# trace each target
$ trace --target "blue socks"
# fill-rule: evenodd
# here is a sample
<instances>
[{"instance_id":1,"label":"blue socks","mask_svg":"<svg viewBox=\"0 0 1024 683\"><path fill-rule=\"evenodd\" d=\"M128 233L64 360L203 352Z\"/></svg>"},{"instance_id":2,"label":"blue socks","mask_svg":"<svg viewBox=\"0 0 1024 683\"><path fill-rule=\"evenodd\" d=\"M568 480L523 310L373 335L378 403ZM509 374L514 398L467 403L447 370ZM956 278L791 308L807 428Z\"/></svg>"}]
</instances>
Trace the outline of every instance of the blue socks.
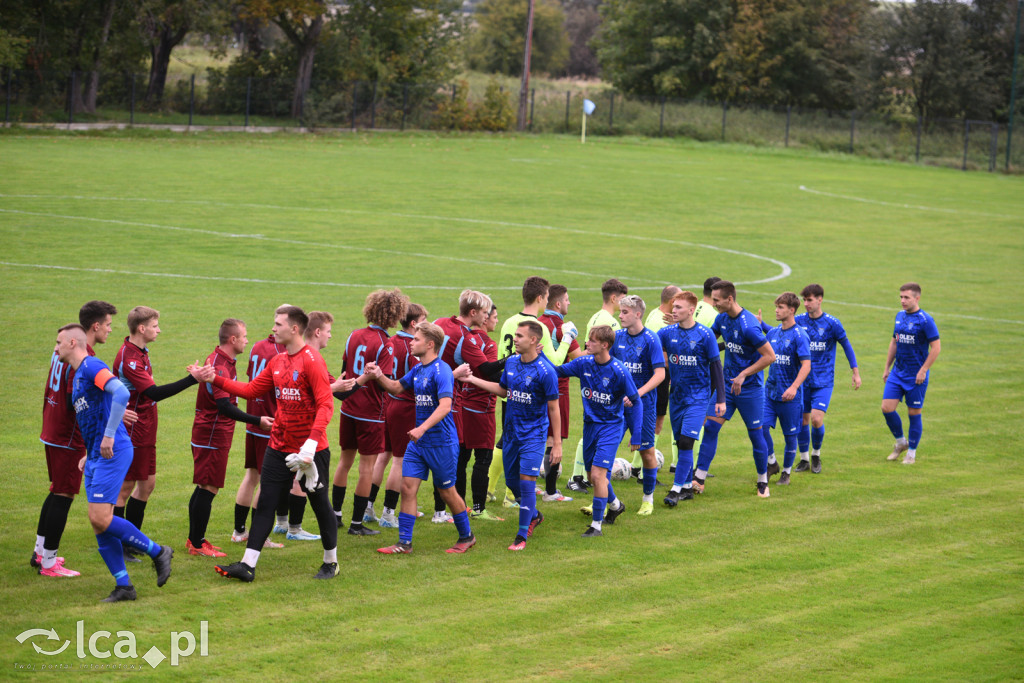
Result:
<instances>
[{"instance_id":1,"label":"blue socks","mask_svg":"<svg viewBox=\"0 0 1024 683\"><path fill-rule=\"evenodd\" d=\"M753 447L753 456L757 472L760 476L767 473L767 457L768 453L761 427L756 429L748 430L748 435Z\"/></svg>"},{"instance_id":2,"label":"blue socks","mask_svg":"<svg viewBox=\"0 0 1024 683\"><path fill-rule=\"evenodd\" d=\"M399 541L403 543L412 543L413 530L416 517L415 515L403 512L399 512L398 516L399 526Z\"/></svg>"},{"instance_id":3,"label":"blue socks","mask_svg":"<svg viewBox=\"0 0 1024 683\"><path fill-rule=\"evenodd\" d=\"M820 450L825 432L825 428L823 424L821 427L813 427L811 430L811 439L812 447L816 450Z\"/></svg>"},{"instance_id":4,"label":"blue socks","mask_svg":"<svg viewBox=\"0 0 1024 683\"><path fill-rule=\"evenodd\" d=\"M768 425L764 425L761 430L762 434L765 444L766 449L766 453L771 454L775 453L774 442L771 433L771 429Z\"/></svg>"},{"instance_id":5,"label":"blue socks","mask_svg":"<svg viewBox=\"0 0 1024 683\"><path fill-rule=\"evenodd\" d=\"M152 541L132 523L123 518L114 516L105 533L120 540L123 545L128 545L146 554L152 558L157 556L161 550L161 546Z\"/></svg>"},{"instance_id":6,"label":"blue socks","mask_svg":"<svg viewBox=\"0 0 1024 683\"><path fill-rule=\"evenodd\" d=\"M908 444L910 449L916 449L920 441L923 430L922 417L921 413L916 415L908 415L909 428L908 431Z\"/></svg>"},{"instance_id":7,"label":"blue socks","mask_svg":"<svg viewBox=\"0 0 1024 683\"><path fill-rule=\"evenodd\" d=\"M722 425L712 420L705 421L703 429L703 439L699 451L696 469L704 471L708 470L717 450L718 436L721 429Z\"/></svg>"},{"instance_id":8,"label":"blue socks","mask_svg":"<svg viewBox=\"0 0 1024 683\"><path fill-rule=\"evenodd\" d=\"M643 470L643 491L644 495L649 495L653 494L656 486L658 468L645 468Z\"/></svg>"},{"instance_id":9,"label":"blue socks","mask_svg":"<svg viewBox=\"0 0 1024 683\"><path fill-rule=\"evenodd\" d=\"M801 426L798 432L798 443L799 451L803 453L809 450L811 438L810 425L802 425Z\"/></svg>"},{"instance_id":10,"label":"blue socks","mask_svg":"<svg viewBox=\"0 0 1024 683\"><path fill-rule=\"evenodd\" d=\"M528 537L528 528L533 518L537 515L536 506L536 487L535 482L522 480L520 484L521 492L519 515L519 530L518 535L525 539Z\"/></svg>"},{"instance_id":11,"label":"blue socks","mask_svg":"<svg viewBox=\"0 0 1024 683\"><path fill-rule=\"evenodd\" d=\"M693 449L688 450L680 450L678 454L678 461L675 474L674 485L681 487L691 484L692 480L693 456Z\"/></svg>"},{"instance_id":12,"label":"blue socks","mask_svg":"<svg viewBox=\"0 0 1024 683\"><path fill-rule=\"evenodd\" d=\"M454 524L459 534L459 538L466 538L472 536L468 514L468 510L463 510L462 512L454 516Z\"/></svg>"},{"instance_id":13,"label":"blue socks","mask_svg":"<svg viewBox=\"0 0 1024 683\"><path fill-rule=\"evenodd\" d=\"M115 579L117 586L131 586L132 584L126 568L121 540L107 531L96 536L99 552L108 569Z\"/></svg>"},{"instance_id":14,"label":"blue socks","mask_svg":"<svg viewBox=\"0 0 1024 683\"><path fill-rule=\"evenodd\" d=\"M603 522L607 505L608 498L604 497L598 497L595 495L593 499L593 503L592 507L593 511L593 521L598 523Z\"/></svg>"},{"instance_id":15,"label":"blue socks","mask_svg":"<svg viewBox=\"0 0 1024 683\"><path fill-rule=\"evenodd\" d=\"M903 433L902 422L897 411L893 411L888 413L883 412L883 415L890 430L895 439L902 439L904 435Z\"/></svg>"},{"instance_id":16,"label":"blue socks","mask_svg":"<svg viewBox=\"0 0 1024 683\"><path fill-rule=\"evenodd\" d=\"M797 434L785 435L785 447L783 467L788 468L792 467L796 454L798 441Z\"/></svg>"}]
</instances>

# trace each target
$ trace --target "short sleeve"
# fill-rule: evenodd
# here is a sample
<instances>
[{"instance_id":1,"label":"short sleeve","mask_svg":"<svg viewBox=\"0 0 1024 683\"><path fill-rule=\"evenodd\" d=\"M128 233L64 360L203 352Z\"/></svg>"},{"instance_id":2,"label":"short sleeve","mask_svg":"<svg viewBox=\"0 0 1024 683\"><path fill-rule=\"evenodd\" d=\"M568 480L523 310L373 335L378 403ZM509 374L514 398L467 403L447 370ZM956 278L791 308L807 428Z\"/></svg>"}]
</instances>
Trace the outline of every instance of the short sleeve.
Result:
<instances>
[{"instance_id":1,"label":"short sleeve","mask_svg":"<svg viewBox=\"0 0 1024 683\"><path fill-rule=\"evenodd\" d=\"M447 365L439 366L439 370L435 376L437 395L439 399L453 396L454 382L453 376ZM448 369L448 373L443 371Z\"/></svg>"},{"instance_id":2,"label":"short sleeve","mask_svg":"<svg viewBox=\"0 0 1024 683\"><path fill-rule=\"evenodd\" d=\"M939 339L939 333L933 318L929 314L926 318L926 322L924 328L926 339L929 342Z\"/></svg>"}]
</instances>

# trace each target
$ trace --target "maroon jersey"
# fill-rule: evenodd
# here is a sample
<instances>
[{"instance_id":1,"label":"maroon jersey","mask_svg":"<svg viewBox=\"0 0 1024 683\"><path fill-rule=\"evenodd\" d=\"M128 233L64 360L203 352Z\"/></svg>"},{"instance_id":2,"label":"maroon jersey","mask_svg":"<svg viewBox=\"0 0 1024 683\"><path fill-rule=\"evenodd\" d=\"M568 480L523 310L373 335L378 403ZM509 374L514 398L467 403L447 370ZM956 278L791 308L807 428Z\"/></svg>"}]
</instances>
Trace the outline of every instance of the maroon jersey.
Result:
<instances>
[{"instance_id":1,"label":"maroon jersey","mask_svg":"<svg viewBox=\"0 0 1024 683\"><path fill-rule=\"evenodd\" d=\"M496 396L484 390L467 383L457 383L461 385L460 404L464 409L482 413L495 411ZM493 362L497 360L497 345L484 330L471 330L476 336L487 361Z\"/></svg>"},{"instance_id":2,"label":"maroon jersey","mask_svg":"<svg viewBox=\"0 0 1024 683\"><path fill-rule=\"evenodd\" d=\"M294 354L282 353L269 360L264 370L250 383L242 383L219 376L214 377L214 385L240 397L250 399L263 395L273 388L277 404L277 410L270 437L269 447L282 453L297 453L307 439L316 439L318 451L327 448L326 429L333 414L333 399L326 364L320 354L307 345Z\"/></svg>"},{"instance_id":3,"label":"maroon jersey","mask_svg":"<svg viewBox=\"0 0 1024 683\"><path fill-rule=\"evenodd\" d=\"M399 380L407 374L414 367L419 364L419 359L411 354L409 343L413 337L404 331L400 331L388 340L381 355L379 366L382 372L393 380ZM392 394L391 399L415 402L415 395L411 387L396 396Z\"/></svg>"},{"instance_id":4,"label":"maroon jersey","mask_svg":"<svg viewBox=\"0 0 1024 683\"><path fill-rule=\"evenodd\" d=\"M563 316L555 311L545 310L544 315L540 316L539 321L546 326L551 334L553 344L556 349L562 343L563 335L561 328L564 321ZM569 378L567 377L560 377L558 382L559 394L566 394L569 389ZM571 354L581 349L575 338L571 342L568 353Z\"/></svg>"},{"instance_id":5,"label":"maroon jersey","mask_svg":"<svg viewBox=\"0 0 1024 683\"><path fill-rule=\"evenodd\" d=\"M158 416L157 404L141 393L150 387L155 386L147 348L139 348L126 337L115 358L114 367L118 378L130 392L128 408L138 413L138 421L127 427L134 446L144 446L155 445Z\"/></svg>"},{"instance_id":6,"label":"maroon jersey","mask_svg":"<svg viewBox=\"0 0 1024 683\"><path fill-rule=\"evenodd\" d=\"M250 352L247 374L249 381L253 380L264 370L270 359L279 354L285 352L285 347L277 343L272 333L268 338L255 343ZM264 395L247 400L246 411L250 414L259 417L275 417L277 406L274 394L271 390ZM269 438L270 432L262 430L258 424L246 424L246 433Z\"/></svg>"},{"instance_id":7,"label":"maroon jersey","mask_svg":"<svg viewBox=\"0 0 1024 683\"><path fill-rule=\"evenodd\" d=\"M220 398L228 398L233 405L237 406L237 398L211 384L200 382L197 396L191 443L195 447L222 449L230 449L236 421L221 414L216 403ZM217 375L232 380L236 379L236 361L218 347L207 358L205 364L213 366Z\"/></svg>"},{"instance_id":8,"label":"maroon jersey","mask_svg":"<svg viewBox=\"0 0 1024 683\"><path fill-rule=\"evenodd\" d=\"M52 355L50 369L44 393L42 428L40 439L44 444L82 451L84 443L78 429L74 411L71 407L70 400L74 371L69 364L60 362L55 351Z\"/></svg>"},{"instance_id":9,"label":"maroon jersey","mask_svg":"<svg viewBox=\"0 0 1024 683\"><path fill-rule=\"evenodd\" d=\"M453 370L463 363L468 363L473 371L487 361L481 348L480 342L476 335L455 316L436 320L435 324L441 327L445 334L445 340L437 355Z\"/></svg>"},{"instance_id":10,"label":"maroon jersey","mask_svg":"<svg viewBox=\"0 0 1024 683\"><path fill-rule=\"evenodd\" d=\"M354 379L362 375L366 363L371 361L380 365L385 346L389 338L387 331L374 325L352 331L346 342L343 359L343 379ZM372 422L384 423L384 393L375 382L371 382L344 400L341 406L341 413L354 419Z\"/></svg>"}]
</instances>

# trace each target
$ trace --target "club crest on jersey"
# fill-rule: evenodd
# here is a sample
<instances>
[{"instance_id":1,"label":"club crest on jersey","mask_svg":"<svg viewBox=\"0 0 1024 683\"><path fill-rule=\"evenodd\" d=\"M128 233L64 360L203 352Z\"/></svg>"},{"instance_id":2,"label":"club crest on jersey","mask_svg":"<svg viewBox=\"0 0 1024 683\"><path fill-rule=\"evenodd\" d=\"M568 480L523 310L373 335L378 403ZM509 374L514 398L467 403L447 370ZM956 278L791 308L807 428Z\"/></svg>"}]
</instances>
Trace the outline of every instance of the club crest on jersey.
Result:
<instances>
[{"instance_id":1,"label":"club crest on jersey","mask_svg":"<svg viewBox=\"0 0 1024 683\"><path fill-rule=\"evenodd\" d=\"M523 379L525 385L528 386L532 383L533 378L532 376L528 376Z\"/></svg>"},{"instance_id":2,"label":"club crest on jersey","mask_svg":"<svg viewBox=\"0 0 1024 683\"><path fill-rule=\"evenodd\" d=\"M738 331L734 330L734 338L738 338L739 334L738 335Z\"/></svg>"},{"instance_id":3,"label":"club crest on jersey","mask_svg":"<svg viewBox=\"0 0 1024 683\"><path fill-rule=\"evenodd\" d=\"M297 381L299 375L299 371L298 370L294 370L293 369L292 376L293 381Z\"/></svg>"},{"instance_id":4,"label":"club crest on jersey","mask_svg":"<svg viewBox=\"0 0 1024 683\"><path fill-rule=\"evenodd\" d=\"M137 365L136 361L129 361L128 366L133 370L137 369Z\"/></svg>"},{"instance_id":5,"label":"club crest on jersey","mask_svg":"<svg viewBox=\"0 0 1024 683\"><path fill-rule=\"evenodd\" d=\"M602 385L605 387L609 386L610 378L606 377L603 377L602 380Z\"/></svg>"},{"instance_id":6,"label":"club crest on jersey","mask_svg":"<svg viewBox=\"0 0 1024 683\"><path fill-rule=\"evenodd\" d=\"M697 343L697 341L695 340L690 340L689 342L689 346L692 351L695 347Z\"/></svg>"}]
</instances>

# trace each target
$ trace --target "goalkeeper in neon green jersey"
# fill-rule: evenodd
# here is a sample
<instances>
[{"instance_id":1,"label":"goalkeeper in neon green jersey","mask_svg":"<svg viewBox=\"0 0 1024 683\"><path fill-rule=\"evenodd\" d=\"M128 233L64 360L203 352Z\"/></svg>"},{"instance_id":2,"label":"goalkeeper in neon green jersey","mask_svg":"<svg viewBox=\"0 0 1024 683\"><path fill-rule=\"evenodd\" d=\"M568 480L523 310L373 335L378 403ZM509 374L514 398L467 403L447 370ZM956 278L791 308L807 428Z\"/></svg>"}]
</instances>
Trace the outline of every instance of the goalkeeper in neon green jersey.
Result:
<instances>
[{"instance_id":1,"label":"goalkeeper in neon green jersey","mask_svg":"<svg viewBox=\"0 0 1024 683\"><path fill-rule=\"evenodd\" d=\"M612 278L603 283L601 289L603 301L602 308L591 317L587 325L585 339L589 339L590 332L595 327L604 325L612 328L613 332L622 329L617 317L618 309L618 300L628 293L628 287L618 279ZM583 457L583 443L581 438L576 449L572 477L567 486L568 490L586 494L588 488L585 477L586 469Z\"/></svg>"}]
</instances>

